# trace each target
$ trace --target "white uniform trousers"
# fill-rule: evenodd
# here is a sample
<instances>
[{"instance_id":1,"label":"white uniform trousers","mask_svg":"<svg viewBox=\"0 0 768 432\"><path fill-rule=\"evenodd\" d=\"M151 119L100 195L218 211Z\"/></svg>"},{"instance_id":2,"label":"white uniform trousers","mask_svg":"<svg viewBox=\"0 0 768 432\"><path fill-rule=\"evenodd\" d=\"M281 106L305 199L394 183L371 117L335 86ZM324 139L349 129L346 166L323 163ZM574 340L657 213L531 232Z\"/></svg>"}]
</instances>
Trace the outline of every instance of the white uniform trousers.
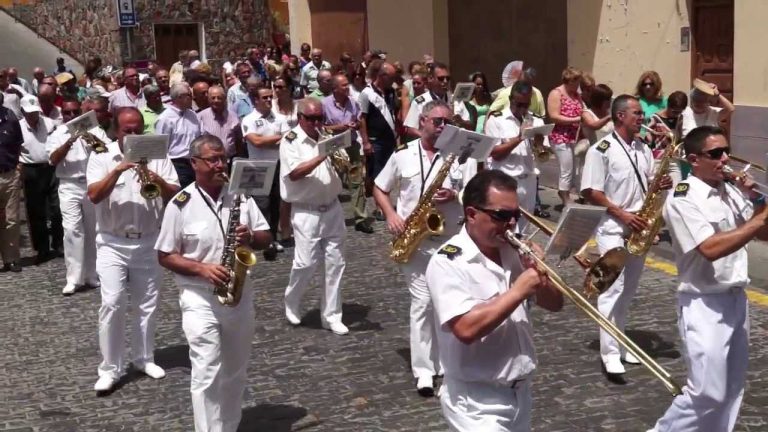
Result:
<instances>
[{"instance_id":1,"label":"white uniform trousers","mask_svg":"<svg viewBox=\"0 0 768 432\"><path fill-rule=\"evenodd\" d=\"M60 179L58 191L63 230L64 255L66 268L66 279L69 284L80 285L97 282L96 265L95 222L95 207L87 197L87 189L84 176L83 179L69 178Z\"/></svg>"},{"instance_id":2,"label":"white uniform trousers","mask_svg":"<svg viewBox=\"0 0 768 432\"><path fill-rule=\"evenodd\" d=\"M603 293L598 296L597 305L599 311L623 332L624 332L630 304L637 290L645 261L645 255L639 256L628 254L624 269L614 283ZM600 333L600 351L604 364L610 357L621 357L625 351L614 338L601 328ZM626 244L621 234L597 234L596 239L599 252L601 256L611 249Z\"/></svg>"},{"instance_id":3,"label":"white uniform trousers","mask_svg":"<svg viewBox=\"0 0 768 432\"><path fill-rule=\"evenodd\" d=\"M525 210L532 214L534 213L537 188L536 176L533 173L520 176L516 176L517 185L518 205ZM528 219L522 216L516 223L516 231L519 233L524 233L529 223Z\"/></svg>"},{"instance_id":4,"label":"white uniform trousers","mask_svg":"<svg viewBox=\"0 0 768 432\"><path fill-rule=\"evenodd\" d=\"M101 294L102 302L99 312L99 344L102 357L102 361L98 369L99 377L106 373L118 379L124 370L125 330L126 315L128 311L127 299L129 291L132 303L131 352L133 363L139 367L148 362L153 362L155 323L155 316L159 285L162 274L154 247L157 235L139 239L128 239L110 235L101 234L97 240L97 269L101 284Z\"/></svg>"},{"instance_id":5,"label":"white uniform trousers","mask_svg":"<svg viewBox=\"0 0 768 432\"><path fill-rule=\"evenodd\" d=\"M180 306L182 313L182 326L189 345L191 365L191 396L196 432L236 432L241 419L243 395L246 383L246 370L251 351L251 345L255 327L252 289L246 288L240 302L236 307L222 306L212 293L212 288L198 287L183 287L180 299Z\"/></svg>"},{"instance_id":6,"label":"white uniform trousers","mask_svg":"<svg viewBox=\"0 0 768 432\"><path fill-rule=\"evenodd\" d=\"M345 266L343 252L346 229L343 210L337 199L326 206L311 206L293 202L291 213L291 219L295 242L294 257L289 282L285 294L285 306L300 315L301 300L309 287L318 265L324 263L324 290L321 296L321 321L328 324L342 321L342 302L340 290L341 280Z\"/></svg>"},{"instance_id":7,"label":"white uniform trousers","mask_svg":"<svg viewBox=\"0 0 768 432\"><path fill-rule=\"evenodd\" d=\"M734 429L744 392L748 363L749 328L748 301L744 290L739 288L727 293L705 295L678 293L678 326L684 349L684 356L688 371L688 379L682 395L675 398L663 417L657 423L654 430L660 432L728 432Z\"/></svg>"},{"instance_id":8,"label":"white uniform trousers","mask_svg":"<svg viewBox=\"0 0 768 432\"><path fill-rule=\"evenodd\" d=\"M509 387L486 383L461 381L446 377L440 389L440 400L443 414L450 431L463 432L527 432L531 430L532 396L530 386L530 379L517 382L513 387Z\"/></svg>"},{"instance_id":9,"label":"white uniform trousers","mask_svg":"<svg viewBox=\"0 0 768 432\"><path fill-rule=\"evenodd\" d=\"M435 318L429 290L426 283L425 272L431 255L419 250L413 254L408 263L401 266L409 288L411 300L410 307L410 351L412 372L417 379L421 377L432 377L440 372L438 353Z\"/></svg>"}]
</instances>

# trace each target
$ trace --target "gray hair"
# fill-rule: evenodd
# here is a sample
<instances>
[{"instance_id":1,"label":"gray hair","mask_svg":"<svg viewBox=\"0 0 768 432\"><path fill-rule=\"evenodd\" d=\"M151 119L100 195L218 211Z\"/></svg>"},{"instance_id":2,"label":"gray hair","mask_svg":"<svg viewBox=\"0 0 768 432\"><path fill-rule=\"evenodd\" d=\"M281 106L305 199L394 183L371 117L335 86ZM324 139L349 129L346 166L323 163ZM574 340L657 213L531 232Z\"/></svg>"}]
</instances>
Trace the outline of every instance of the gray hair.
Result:
<instances>
[{"instance_id":1,"label":"gray hair","mask_svg":"<svg viewBox=\"0 0 768 432\"><path fill-rule=\"evenodd\" d=\"M142 92L143 92L145 96L152 96L160 93L160 90L158 86L153 84L148 84L150 85L146 85L142 88Z\"/></svg>"},{"instance_id":2,"label":"gray hair","mask_svg":"<svg viewBox=\"0 0 768 432\"><path fill-rule=\"evenodd\" d=\"M176 100L180 97L182 93L187 92L191 95L191 90L188 84L184 82L179 83L175 83L170 89L170 96L172 100Z\"/></svg>"},{"instance_id":3,"label":"gray hair","mask_svg":"<svg viewBox=\"0 0 768 432\"><path fill-rule=\"evenodd\" d=\"M637 98L631 95L623 94L614 99L611 109L611 118L614 122L618 121L618 113L625 112L628 108L630 102L633 101L638 102Z\"/></svg>"},{"instance_id":4,"label":"gray hair","mask_svg":"<svg viewBox=\"0 0 768 432\"><path fill-rule=\"evenodd\" d=\"M298 104L297 112L303 114L306 108L313 106L318 107L322 107L321 101L315 98L311 97L306 97L308 98L301 99Z\"/></svg>"},{"instance_id":5,"label":"gray hair","mask_svg":"<svg viewBox=\"0 0 768 432\"><path fill-rule=\"evenodd\" d=\"M225 148L221 140L217 136L206 133L196 138L191 142L190 147L190 157L197 157L201 156L203 146L208 146L212 150L221 150Z\"/></svg>"},{"instance_id":6,"label":"gray hair","mask_svg":"<svg viewBox=\"0 0 768 432\"><path fill-rule=\"evenodd\" d=\"M261 83L261 79L258 77L252 76L246 79L246 86L249 85L260 85Z\"/></svg>"},{"instance_id":7,"label":"gray hair","mask_svg":"<svg viewBox=\"0 0 768 432\"><path fill-rule=\"evenodd\" d=\"M422 110L421 115L426 118L432 110L438 107L443 107L453 113L452 107L445 102L441 100L433 100L427 103L426 103Z\"/></svg>"},{"instance_id":8,"label":"gray hair","mask_svg":"<svg viewBox=\"0 0 768 432\"><path fill-rule=\"evenodd\" d=\"M221 92L225 97L227 92L222 86L218 85L213 85L209 87L206 93L209 97L213 91L217 91Z\"/></svg>"}]
</instances>

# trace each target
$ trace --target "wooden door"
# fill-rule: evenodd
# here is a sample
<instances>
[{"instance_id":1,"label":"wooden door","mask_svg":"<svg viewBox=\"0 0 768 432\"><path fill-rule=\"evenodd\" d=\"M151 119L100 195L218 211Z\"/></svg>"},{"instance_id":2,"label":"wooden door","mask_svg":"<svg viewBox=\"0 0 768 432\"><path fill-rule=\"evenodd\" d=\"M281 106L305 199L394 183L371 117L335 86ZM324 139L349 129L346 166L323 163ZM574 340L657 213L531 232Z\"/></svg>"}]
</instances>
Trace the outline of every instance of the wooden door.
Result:
<instances>
[{"instance_id":1,"label":"wooden door","mask_svg":"<svg viewBox=\"0 0 768 432\"><path fill-rule=\"evenodd\" d=\"M693 36L692 63L692 79L698 77L716 84L721 93L733 102L734 44L734 0L695 0L693 4L692 32Z\"/></svg>"},{"instance_id":2,"label":"wooden door","mask_svg":"<svg viewBox=\"0 0 768 432\"><path fill-rule=\"evenodd\" d=\"M366 0L310 0L309 4L312 27L312 45L323 50L323 57L332 65L338 64L340 55L345 51L350 53L356 62L360 62L362 54L367 48L367 27L366 18L367 4ZM296 44L302 41L291 41Z\"/></svg>"},{"instance_id":3,"label":"wooden door","mask_svg":"<svg viewBox=\"0 0 768 432\"><path fill-rule=\"evenodd\" d=\"M154 24L154 34L156 51L155 55L157 63L166 68L170 68L172 64L178 61L178 53L182 50L196 50L200 51L199 42L199 27L197 23L185 23L181 24Z\"/></svg>"}]
</instances>

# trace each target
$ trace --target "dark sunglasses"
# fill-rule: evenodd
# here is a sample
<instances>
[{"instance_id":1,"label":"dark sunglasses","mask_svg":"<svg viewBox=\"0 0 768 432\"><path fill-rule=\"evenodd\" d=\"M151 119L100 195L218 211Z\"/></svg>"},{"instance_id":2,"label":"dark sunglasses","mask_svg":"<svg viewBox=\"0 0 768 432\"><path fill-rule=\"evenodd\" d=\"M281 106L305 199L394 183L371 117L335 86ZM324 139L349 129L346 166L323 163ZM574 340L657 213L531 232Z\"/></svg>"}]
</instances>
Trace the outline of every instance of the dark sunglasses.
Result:
<instances>
[{"instance_id":1,"label":"dark sunglasses","mask_svg":"<svg viewBox=\"0 0 768 432\"><path fill-rule=\"evenodd\" d=\"M299 115L309 122L314 122L323 121L323 115L307 115L300 113L299 114Z\"/></svg>"},{"instance_id":2,"label":"dark sunglasses","mask_svg":"<svg viewBox=\"0 0 768 432\"><path fill-rule=\"evenodd\" d=\"M437 80L441 82L445 82L450 81L451 77L449 76L439 76L441 77L436 77Z\"/></svg>"},{"instance_id":3,"label":"dark sunglasses","mask_svg":"<svg viewBox=\"0 0 768 432\"><path fill-rule=\"evenodd\" d=\"M488 215L495 221L503 223L507 223L514 219L515 221L520 220L522 214L519 208L517 209L491 209L476 207L476 209Z\"/></svg>"},{"instance_id":4,"label":"dark sunglasses","mask_svg":"<svg viewBox=\"0 0 768 432\"><path fill-rule=\"evenodd\" d=\"M642 85L644 87L650 87L654 86L654 83L652 82L643 82Z\"/></svg>"},{"instance_id":5,"label":"dark sunglasses","mask_svg":"<svg viewBox=\"0 0 768 432\"><path fill-rule=\"evenodd\" d=\"M729 155L731 151L730 147L719 147L717 148L711 149L707 151L703 151L701 154L705 155L711 159L716 160L720 160L725 153Z\"/></svg>"},{"instance_id":6,"label":"dark sunglasses","mask_svg":"<svg viewBox=\"0 0 768 432\"><path fill-rule=\"evenodd\" d=\"M520 103L516 103L513 105L517 108L527 108L531 105L530 104L529 102L518 102Z\"/></svg>"},{"instance_id":7,"label":"dark sunglasses","mask_svg":"<svg viewBox=\"0 0 768 432\"><path fill-rule=\"evenodd\" d=\"M624 111L625 114L633 114L637 116L644 116L644 112L642 110L632 111L626 110L628 111Z\"/></svg>"},{"instance_id":8,"label":"dark sunglasses","mask_svg":"<svg viewBox=\"0 0 768 432\"><path fill-rule=\"evenodd\" d=\"M435 118L429 118L429 119L434 127L439 127L445 125L452 125L454 124L452 120L447 118L439 117Z\"/></svg>"},{"instance_id":9,"label":"dark sunglasses","mask_svg":"<svg viewBox=\"0 0 768 432\"><path fill-rule=\"evenodd\" d=\"M62 110L61 113L65 115L77 115L81 114L81 110Z\"/></svg>"}]
</instances>

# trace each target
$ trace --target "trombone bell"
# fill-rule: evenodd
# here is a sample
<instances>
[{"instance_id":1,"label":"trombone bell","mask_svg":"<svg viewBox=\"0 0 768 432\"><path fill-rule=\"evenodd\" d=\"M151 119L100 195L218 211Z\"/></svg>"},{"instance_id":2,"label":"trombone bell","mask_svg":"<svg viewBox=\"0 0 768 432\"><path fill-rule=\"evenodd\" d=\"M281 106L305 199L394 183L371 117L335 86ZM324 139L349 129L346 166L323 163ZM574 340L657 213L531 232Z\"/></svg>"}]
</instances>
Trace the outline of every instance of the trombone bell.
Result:
<instances>
[{"instance_id":1,"label":"trombone bell","mask_svg":"<svg viewBox=\"0 0 768 432\"><path fill-rule=\"evenodd\" d=\"M628 252L624 247L617 247L609 250L594 263L589 268L586 273L584 285L587 298L592 298L606 291L617 279L623 270Z\"/></svg>"}]
</instances>

